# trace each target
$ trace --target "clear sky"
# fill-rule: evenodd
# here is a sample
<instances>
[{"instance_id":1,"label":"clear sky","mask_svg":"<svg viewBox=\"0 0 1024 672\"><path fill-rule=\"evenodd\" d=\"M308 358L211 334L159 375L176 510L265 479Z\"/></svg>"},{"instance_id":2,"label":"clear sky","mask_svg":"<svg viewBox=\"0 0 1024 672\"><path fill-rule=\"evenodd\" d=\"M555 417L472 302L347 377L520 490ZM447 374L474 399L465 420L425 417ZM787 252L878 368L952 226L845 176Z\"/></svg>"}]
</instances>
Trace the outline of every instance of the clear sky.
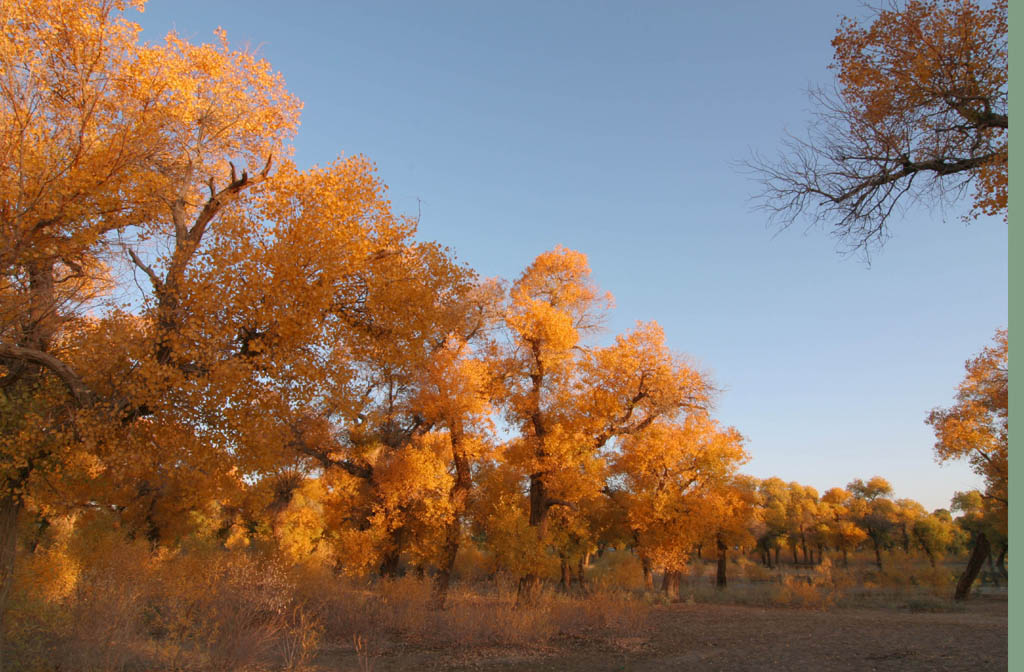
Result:
<instances>
[{"instance_id":1,"label":"clear sky","mask_svg":"<svg viewBox=\"0 0 1024 672\"><path fill-rule=\"evenodd\" d=\"M897 497L913 497L929 508L948 507L952 492L981 485L965 465L936 466L932 457L933 433L923 421L930 408L950 405L966 359L990 342L996 328L1007 324L1007 227L1000 218L961 223L957 213L914 211L893 226L893 238L868 266L856 257L841 256L828 232L797 227L777 234L747 200L757 187L734 166L753 150L773 155L785 128L798 132L809 118L808 85L830 83L831 39L842 15L862 16L859 0L768 2L368 2L152 0L139 20L145 40L159 40L171 28L194 43L212 41L215 27L224 27L233 46L258 49L305 104L294 158L302 166L327 163L340 154L363 154L375 161L398 212L421 215L419 236L445 243L482 275L514 279L538 253L560 244L586 252L598 284L616 297L609 333L625 331L639 320L658 320L674 349L694 357L723 389L715 414L745 434L752 459L743 471L761 477L774 475L824 489L879 474L891 481Z\"/></svg>"}]
</instances>

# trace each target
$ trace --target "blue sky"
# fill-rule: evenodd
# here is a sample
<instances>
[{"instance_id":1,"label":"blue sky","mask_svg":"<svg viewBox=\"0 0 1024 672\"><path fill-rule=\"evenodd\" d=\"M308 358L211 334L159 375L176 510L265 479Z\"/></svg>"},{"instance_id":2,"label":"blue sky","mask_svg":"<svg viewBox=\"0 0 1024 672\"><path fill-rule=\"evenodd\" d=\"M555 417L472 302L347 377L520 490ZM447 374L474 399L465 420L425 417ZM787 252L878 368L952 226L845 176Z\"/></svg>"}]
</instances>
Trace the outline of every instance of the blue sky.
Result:
<instances>
[{"instance_id":1,"label":"blue sky","mask_svg":"<svg viewBox=\"0 0 1024 672\"><path fill-rule=\"evenodd\" d=\"M588 254L597 283L616 297L608 335L628 329L638 320L658 320L673 348L694 358L723 389L716 415L748 437L748 473L799 481L822 490L878 474L890 480L899 497L913 497L929 508L946 507L953 492L981 485L965 465L936 466L932 458L933 433L922 421L931 407L950 404L965 360L990 342L996 328L1007 324L1007 227L1000 218L961 223L958 212L913 211L893 226L893 237L868 267L856 257L840 255L827 231L797 227L777 233L747 201L757 186L734 165L754 150L773 155L786 128L798 133L809 118L808 86L830 83L831 39L842 15L864 15L860 2L457 2L210 2L153 0L139 20L145 40L158 40L170 29L195 42L212 41L215 27L225 27L233 46L257 48L305 104L294 157L300 166L327 163L340 154L363 154L375 161L397 211L421 215L420 238L440 241L485 276L515 278L536 255L560 243Z\"/></svg>"}]
</instances>

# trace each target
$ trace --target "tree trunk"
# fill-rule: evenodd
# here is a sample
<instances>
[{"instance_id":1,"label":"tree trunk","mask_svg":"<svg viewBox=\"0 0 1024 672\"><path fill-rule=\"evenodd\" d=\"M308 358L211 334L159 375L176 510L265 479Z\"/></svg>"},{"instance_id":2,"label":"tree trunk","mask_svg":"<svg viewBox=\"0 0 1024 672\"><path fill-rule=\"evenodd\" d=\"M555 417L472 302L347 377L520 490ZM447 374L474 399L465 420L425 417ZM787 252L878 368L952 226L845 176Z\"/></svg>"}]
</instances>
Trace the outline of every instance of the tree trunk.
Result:
<instances>
[{"instance_id":1,"label":"tree trunk","mask_svg":"<svg viewBox=\"0 0 1024 672\"><path fill-rule=\"evenodd\" d=\"M702 560L702 544L696 544L696 555L698 560Z\"/></svg>"},{"instance_id":2,"label":"tree trunk","mask_svg":"<svg viewBox=\"0 0 1024 672\"><path fill-rule=\"evenodd\" d=\"M451 432L451 436L456 477L449 494L453 509L452 519L448 522L439 570L435 578L433 600L433 607L439 610L444 608L452 572L460 543L462 520L468 495L471 485L471 473L469 461L461 451L461 432Z\"/></svg>"},{"instance_id":3,"label":"tree trunk","mask_svg":"<svg viewBox=\"0 0 1024 672\"><path fill-rule=\"evenodd\" d=\"M541 580L539 576L533 573L529 573L520 578L517 591L516 607L522 607L533 603L539 595Z\"/></svg>"},{"instance_id":4,"label":"tree trunk","mask_svg":"<svg viewBox=\"0 0 1024 672\"><path fill-rule=\"evenodd\" d=\"M805 536L802 533L801 538L801 546L804 564L810 564L808 549Z\"/></svg>"},{"instance_id":5,"label":"tree trunk","mask_svg":"<svg viewBox=\"0 0 1024 672\"><path fill-rule=\"evenodd\" d=\"M882 560L880 552L880 544L876 538L872 538L874 549L875 556L876 560L876 564L879 570L882 570L883 568Z\"/></svg>"},{"instance_id":6,"label":"tree trunk","mask_svg":"<svg viewBox=\"0 0 1024 672\"><path fill-rule=\"evenodd\" d=\"M1008 574L1005 562L1007 551L1007 546L1005 543L1001 548L996 564L997 569L1002 576L1004 580L1008 580Z\"/></svg>"},{"instance_id":7,"label":"tree trunk","mask_svg":"<svg viewBox=\"0 0 1024 672\"><path fill-rule=\"evenodd\" d=\"M932 568L934 569L936 567L936 563L934 555L930 549L927 546L923 546L923 550L924 550Z\"/></svg>"},{"instance_id":8,"label":"tree trunk","mask_svg":"<svg viewBox=\"0 0 1024 672\"><path fill-rule=\"evenodd\" d=\"M818 557L817 564L821 564L824 559L824 546L820 544L817 546L818 550Z\"/></svg>"},{"instance_id":9,"label":"tree trunk","mask_svg":"<svg viewBox=\"0 0 1024 672\"><path fill-rule=\"evenodd\" d=\"M580 556L578 564L578 574L577 579L581 594L586 594L587 590L587 585L585 575L585 570L589 553L587 553Z\"/></svg>"},{"instance_id":10,"label":"tree trunk","mask_svg":"<svg viewBox=\"0 0 1024 672\"><path fill-rule=\"evenodd\" d=\"M679 595L681 572L676 570L666 570L664 574L662 585L662 591L666 594L669 599L675 600L679 600Z\"/></svg>"},{"instance_id":11,"label":"tree trunk","mask_svg":"<svg viewBox=\"0 0 1024 672\"><path fill-rule=\"evenodd\" d=\"M3 638L9 592L12 584L16 553L18 520L24 504L18 496L7 495L0 498L0 670L4 669L4 649Z\"/></svg>"},{"instance_id":12,"label":"tree trunk","mask_svg":"<svg viewBox=\"0 0 1024 672\"><path fill-rule=\"evenodd\" d=\"M720 534L716 537L717 555L717 563L716 586L719 590L727 587L727 546L724 542Z\"/></svg>"},{"instance_id":13,"label":"tree trunk","mask_svg":"<svg viewBox=\"0 0 1024 672\"><path fill-rule=\"evenodd\" d=\"M380 576L384 578L397 578L400 574L400 561L401 553L400 548L396 547L384 552L382 560L379 569Z\"/></svg>"},{"instance_id":14,"label":"tree trunk","mask_svg":"<svg viewBox=\"0 0 1024 672\"><path fill-rule=\"evenodd\" d=\"M790 547L792 553L793 559L793 564L795 565L799 564L797 552L797 545L793 543Z\"/></svg>"},{"instance_id":15,"label":"tree trunk","mask_svg":"<svg viewBox=\"0 0 1024 672\"><path fill-rule=\"evenodd\" d=\"M980 571L984 562L991 552L990 544L985 534L980 532L977 537L966 567L957 584L954 597L955 600L963 600L968 598L972 585Z\"/></svg>"},{"instance_id":16,"label":"tree trunk","mask_svg":"<svg viewBox=\"0 0 1024 672\"><path fill-rule=\"evenodd\" d=\"M567 593L569 592L572 581L569 559L563 554L560 558L560 569L561 577L559 587L560 592Z\"/></svg>"},{"instance_id":17,"label":"tree trunk","mask_svg":"<svg viewBox=\"0 0 1024 672\"><path fill-rule=\"evenodd\" d=\"M530 475L529 501L530 505L529 526L538 528L538 535L542 545L546 534L547 513L549 509L545 484L543 480L543 475L539 473ZM536 597L540 584L540 577L533 573L529 573L521 578L519 584L517 592L517 605L527 604L532 602Z\"/></svg>"},{"instance_id":18,"label":"tree trunk","mask_svg":"<svg viewBox=\"0 0 1024 672\"><path fill-rule=\"evenodd\" d=\"M775 565L777 566L780 564L779 560L780 548L781 547L777 546L775 548Z\"/></svg>"},{"instance_id":19,"label":"tree trunk","mask_svg":"<svg viewBox=\"0 0 1024 672\"><path fill-rule=\"evenodd\" d=\"M444 609L447 593L450 583L452 573L460 542L460 522L457 515L454 520L448 523L445 540L437 573L435 577L433 589L433 607L439 610Z\"/></svg>"},{"instance_id":20,"label":"tree trunk","mask_svg":"<svg viewBox=\"0 0 1024 672\"><path fill-rule=\"evenodd\" d=\"M654 585L653 574L649 558L643 557L641 558L645 590L650 591L654 591Z\"/></svg>"},{"instance_id":21,"label":"tree trunk","mask_svg":"<svg viewBox=\"0 0 1024 672\"><path fill-rule=\"evenodd\" d=\"M848 558L848 553L847 549L844 545L841 549L844 569L849 567Z\"/></svg>"}]
</instances>

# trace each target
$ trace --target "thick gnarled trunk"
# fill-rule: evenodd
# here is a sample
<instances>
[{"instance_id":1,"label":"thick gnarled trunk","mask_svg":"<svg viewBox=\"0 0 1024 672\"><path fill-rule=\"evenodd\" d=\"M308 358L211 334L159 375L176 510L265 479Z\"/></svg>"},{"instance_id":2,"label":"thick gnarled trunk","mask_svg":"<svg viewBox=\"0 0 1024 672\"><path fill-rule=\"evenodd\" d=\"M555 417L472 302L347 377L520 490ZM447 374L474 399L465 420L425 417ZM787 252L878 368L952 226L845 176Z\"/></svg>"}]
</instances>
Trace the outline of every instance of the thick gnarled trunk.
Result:
<instances>
[{"instance_id":1,"label":"thick gnarled trunk","mask_svg":"<svg viewBox=\"0 0 1024 672\"><path fill-rule=\"evenodd\" d=\"M529 525L538 529L538 536L541 541L546 537L547 519L550 506L547 496L547 492L542 474L531 474L530 481L529 500L530 508ZM535 600L539 592L541 581L539 576L532 572L525 575L520 579L517 592L517 605L523 605L531 603Z\"/></svg>"},{"instance_id":2,"label":"thick gnarled trunk","mask_svg":"<svg viewBox=\"0 0 1024 672\"><path fill-rule=\"evenodd\" d=\"M967 565L957 584L954 596L954 600L963 600L969 597L971 588L991 550L990 544L984 532L980 532L977 536Z\"/></svg>"}]
</instances>

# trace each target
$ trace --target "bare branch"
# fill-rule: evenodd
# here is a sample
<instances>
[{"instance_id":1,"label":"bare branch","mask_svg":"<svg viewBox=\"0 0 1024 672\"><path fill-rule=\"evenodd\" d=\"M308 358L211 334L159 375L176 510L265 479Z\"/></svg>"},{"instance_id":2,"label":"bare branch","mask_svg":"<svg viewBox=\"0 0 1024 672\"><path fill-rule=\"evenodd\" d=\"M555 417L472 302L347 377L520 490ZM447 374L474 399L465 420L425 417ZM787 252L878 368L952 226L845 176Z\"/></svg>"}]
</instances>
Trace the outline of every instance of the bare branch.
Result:
<instances>
[{"instance_id":1,"label":"bare branch","mask_svg":"<svg viewBox=\"0 0 1024 672\"><path fill-rule=\"evenodd\" d=\"M162 281L155 271L150 266L145 264L131 247L126 245L125 248L127 251L134 264L148 276L155 290L159 290L162 285Z\"/></svg>"}]
</instances>

